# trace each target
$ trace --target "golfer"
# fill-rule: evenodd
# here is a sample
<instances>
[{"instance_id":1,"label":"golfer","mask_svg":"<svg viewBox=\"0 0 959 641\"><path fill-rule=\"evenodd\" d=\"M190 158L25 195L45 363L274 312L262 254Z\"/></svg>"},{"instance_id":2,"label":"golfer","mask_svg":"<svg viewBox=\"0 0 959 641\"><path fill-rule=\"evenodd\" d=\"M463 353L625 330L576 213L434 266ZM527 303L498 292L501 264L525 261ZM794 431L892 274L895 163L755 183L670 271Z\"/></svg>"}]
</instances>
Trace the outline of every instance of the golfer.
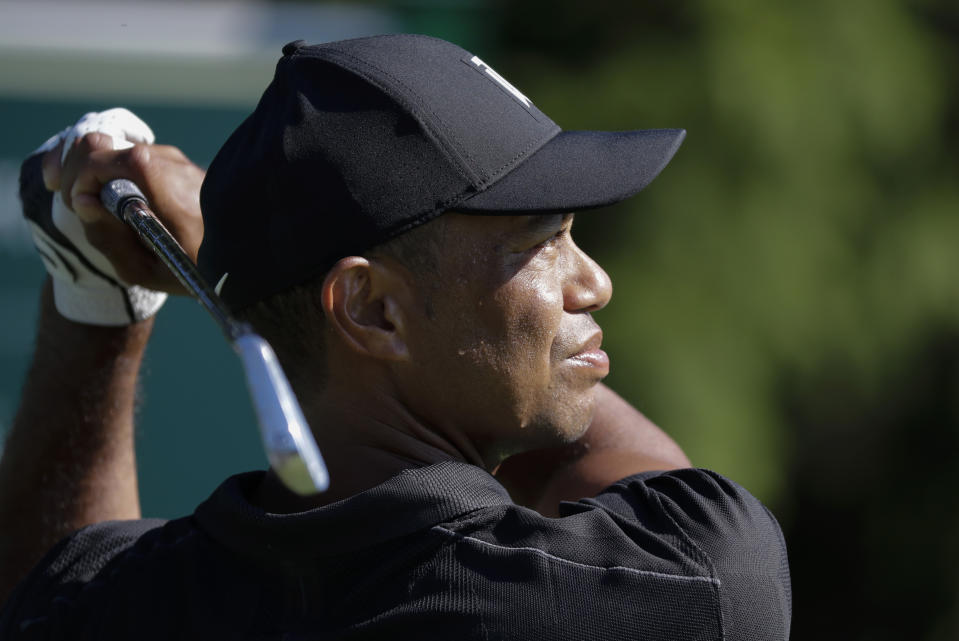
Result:
<instances>
[{"instance_id":1,"label":"golfer","mask_svg":"<svg viewBox=\"0 0 959 641\"><path fill-rule=\"evenodd\" d=\"M27 158L20 177L24 211L51 279L42 294L35 355L0 468L0 639L708 639L788 639L792 604L785 544L772 514L736 482L691 465L673 441L601 382L610 368L594 313L611 300L609 276L573 242L573 216L603 216L591 210L627 198L647 186L673 157L684 131L564 132L484 60L447 42L421 36L393 35L316 45L288 44L257 107L224 144L205 175L176 149L155 144L148 126L124 109L87 115ZM178 283L98 201L99 188L114 177L134 180L234 313L249 322L275 347L330 469L330 490L306 497L290 492L271 471L242 473L226 480L192 515L169 521L141 519L137 495L132 422L137 374L155 315Z\"/></svg>"}]
</instances>

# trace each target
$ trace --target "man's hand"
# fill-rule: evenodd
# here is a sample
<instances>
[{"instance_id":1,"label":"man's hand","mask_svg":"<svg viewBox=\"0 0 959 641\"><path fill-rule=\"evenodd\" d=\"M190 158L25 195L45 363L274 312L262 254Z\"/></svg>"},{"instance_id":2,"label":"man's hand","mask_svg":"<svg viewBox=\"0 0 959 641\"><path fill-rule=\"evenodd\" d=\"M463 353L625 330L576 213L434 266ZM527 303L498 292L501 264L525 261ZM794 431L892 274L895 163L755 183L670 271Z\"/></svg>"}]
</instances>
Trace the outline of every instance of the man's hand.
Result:
<instances>
[{"instance_id":1,"label":"man's hand","mask_svg":"<svg viewBox=\"0 0 959 641\"><path fill-rule=\"evenodd\" d=\"M101 133L93 133L80 138L66 154L64 163L60 164L60 148L54 148L45 154L42 161L43 179L47 190L61 192L64 203L81 220L86 237L92 245L105 255L124 282L173 293L183 293L182 286L156 256L141 244L135 232L118 220L102 206L98 195L104 184L116 178L127 178L136 183L148 198L152 209L194 261L204 232L200 213L199 194L204 172L187 158L178 148L164 145L139 145L115 151L111 137Z\"/></svg>"},{"instance_id":2,"label":"man's hand","mask_svg":"<svg viewBox=\"0 0 959 641\"><path fill-rule=\"evenodd\" d=\"M32 232L34 243L46 269L53 278L55 306L61 315L73 321L92 325L121 326L140 321L155 314L166 300L167 294L124 282L118 275L111 262L88 241L81 221L65 203L61 193L47 189L43 182L41 167L43 151L50 152L59 161L70 155L76 141L91 133L105 133L112 149L131 148L135 143L152 144L155 136L146 123L125 109L119 108L85 114L75 123L50 139L23 163L20 176L20 192L24 217Z\"/></svg>"}]
</instances>

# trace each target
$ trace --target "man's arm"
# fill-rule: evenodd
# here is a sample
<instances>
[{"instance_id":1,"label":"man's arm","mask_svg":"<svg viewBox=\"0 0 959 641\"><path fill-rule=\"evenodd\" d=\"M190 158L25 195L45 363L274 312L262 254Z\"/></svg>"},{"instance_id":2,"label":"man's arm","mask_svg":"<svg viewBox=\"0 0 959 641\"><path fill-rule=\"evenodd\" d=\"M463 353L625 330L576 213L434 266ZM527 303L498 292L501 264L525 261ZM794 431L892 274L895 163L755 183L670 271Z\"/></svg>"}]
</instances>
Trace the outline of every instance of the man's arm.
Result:
<instances>
[{"instance_id":1,"label":"man's arm","mask_svg":"<svg viewBox=\"0 0 959 641\"><path fill-rule=\"evenodd\" d=\"M24 386L20 406L0 460L0 589L0 603L48 549L62 537L86 525L107 520L139 518L140 514L135 462L133 428L136 377L152 326L152 318L126 327L99 327L66 321L55 309L49 281L43 289L35 354Z\"/></svg>"},{"instance_id":2,"label":"man's arm","mask_svg":"<svg viewBox=\"0 0 959 641\"><path fill-rule=\"evenodd\" d=\"M599 384L596 393L596 410L592 423L584 436L569 446L527 452L507 459L496 472L497 479L508 489L516 502L533 508L547 516L557 516L559 502L593 496L613 483L628 476L646 471L680 469L690 466L690 461L674 441L641 413L605 385Z\"/></svg>"},{"instance_id":3,"label":"man's arm","mask_svg":"<svg viewBox=\"0 0 959 641\"><path fill-rule=\"evenodd\" d=\"M15 585L56 541L80 527L99 521L139 517L133 434L133 415L137 374L152 325L152 319L118 327L95 326L68 320L57 310L49 281L43 290L35 353L22 394L21 404L0 460L0 601L5 600ZM136 239L136 234L103 209L98 198L101 185L114 178L128 178L139 184L151 200L154 210L194 259L203 233L199 209L199 188L204 174L175 147L143 145L116 151L109 136L93 133L78 142L61 167L59 147L42 156L42 181L48 191L60 191L67 206L82 222L85 239L105 256L125 283L143 285L156 290L178 291L176 278Z\"/></svg>"}]
</instances>

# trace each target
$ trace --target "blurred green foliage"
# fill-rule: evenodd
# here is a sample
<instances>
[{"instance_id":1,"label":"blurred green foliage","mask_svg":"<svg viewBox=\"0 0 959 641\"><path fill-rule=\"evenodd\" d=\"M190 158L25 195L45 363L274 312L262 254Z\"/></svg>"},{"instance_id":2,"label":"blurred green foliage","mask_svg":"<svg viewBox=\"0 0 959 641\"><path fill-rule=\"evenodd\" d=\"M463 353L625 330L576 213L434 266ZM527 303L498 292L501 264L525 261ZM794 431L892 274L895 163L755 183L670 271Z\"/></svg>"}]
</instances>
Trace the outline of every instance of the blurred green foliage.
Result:
<instances>
[{"instance_id":1,"label":"blurred green foliage","mask_svg":"<svg viewBox=\"0 0 959 641\"><path fill-rule=\"evenodd\" d=\"M685 127L689 136L676 158L648 190L622 206L577 217L577 238L611 273L616 294L601 315L613 364L610 383L676 437L695 463L731 475L773 507L785 526L792 556L796 602L795 639L959 639L959 484L953 470L959 459L959 251L959 183L957 179L957 68L959 12L954 4L895 0L692 2L582 3L535 1L502 5L501 50L494 64L565 129Z\"/></svg>"}]
</instances>

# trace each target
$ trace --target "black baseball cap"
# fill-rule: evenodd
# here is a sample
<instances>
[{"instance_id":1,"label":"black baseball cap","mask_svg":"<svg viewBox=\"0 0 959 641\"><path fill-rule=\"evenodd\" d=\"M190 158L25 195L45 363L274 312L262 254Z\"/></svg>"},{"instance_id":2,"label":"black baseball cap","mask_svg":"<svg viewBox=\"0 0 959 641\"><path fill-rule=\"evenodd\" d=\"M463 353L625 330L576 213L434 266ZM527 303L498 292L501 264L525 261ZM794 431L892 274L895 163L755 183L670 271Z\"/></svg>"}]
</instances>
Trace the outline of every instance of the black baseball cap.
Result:
<instances>
[{"instance_id":1,"label":"black baseball cap","mask_svg":"<svg viewBox=\"0 0 959 641\"><path fill-rule=\"evenodd\" d=\"M525 96L478 57L449 42L420 35L386 35L313 45L298 41L285 45L273 79L254 111L227 140L210 165L200 193L205 229L197 263L203 274L234 312L320 275L342 257L356 255L448 211L482 215L563 213L605 206L634 195L653 180L673 156L686 134L681 128L616 132L563 131Z\"/></svg>"}]
</instances>

